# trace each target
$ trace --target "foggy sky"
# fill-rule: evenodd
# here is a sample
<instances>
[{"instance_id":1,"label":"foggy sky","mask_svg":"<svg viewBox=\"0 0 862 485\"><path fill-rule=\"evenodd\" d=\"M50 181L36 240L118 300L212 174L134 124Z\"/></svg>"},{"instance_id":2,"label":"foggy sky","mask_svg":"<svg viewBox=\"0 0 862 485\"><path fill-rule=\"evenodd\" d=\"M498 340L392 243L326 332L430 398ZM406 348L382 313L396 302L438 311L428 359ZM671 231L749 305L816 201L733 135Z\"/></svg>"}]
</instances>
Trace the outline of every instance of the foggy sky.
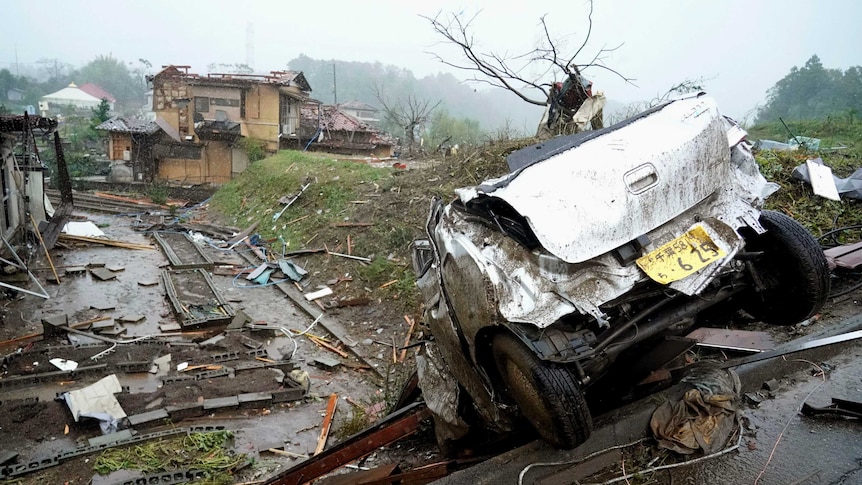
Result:
<instances>
[{"instance_id":1,"label":"foggy sky","mask_svg":"<svg viewBox=\"0 0 862 485\"><path fill-rule=\"evenodd\" d=\"M210 62L245 63L247 59L247 26L253 24L253 67L260 72L287 68L287 62L302 53L316 59L379 62L408 68L418 77L439 72L451 72L461 80L469 76L436 62L428 51L456 60L457 52L440 44L427 21L418 16L453 11L477 15L473 29L481 50L517 54L532 49L542 34L537 21L545 13L552 33L571 49L579 45L587 28L588 3L577 0L506 3L485 0L477 1L429 0L417 2L391 0L363 2L334 0L324 2L151 0L138 2L109 0L4 2L4 28L0 45L0 66L14 70L16 60L24 66L43 58L56 58L79 66L104 53L126 61L149 60L155 68L167 64L193 65L193 72L205 73ZM651 98L684 79L705 78L707 90L716 98L723 112L739 119L751 118L751 110L765 99L766 91L795 65L800 66L815 53L826 67L843 69L862 64L862 35L856 24L862 19L862 2L851 0L819 1L643 1L595 0L592 35L580 61L588 60L600 47L624 44L605 60L607 65L635 80L636 87L597 67L585 72L610 99L626 103Z\"/></svg>"}]
</instances>

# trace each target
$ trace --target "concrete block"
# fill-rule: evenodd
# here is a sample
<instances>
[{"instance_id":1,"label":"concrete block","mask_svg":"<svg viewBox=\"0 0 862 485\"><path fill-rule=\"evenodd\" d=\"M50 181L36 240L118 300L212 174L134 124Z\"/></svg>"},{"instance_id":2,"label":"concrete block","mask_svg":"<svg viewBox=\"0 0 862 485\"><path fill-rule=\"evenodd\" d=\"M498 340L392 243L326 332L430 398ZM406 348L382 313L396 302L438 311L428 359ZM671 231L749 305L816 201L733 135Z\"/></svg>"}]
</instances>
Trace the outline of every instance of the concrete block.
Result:
<instances>
[{"instance_id":1,"label":"concrete block","mask_svg":"<svg viewBox=\"0 0 862 485\"><path fill-rule=\"evenodd\" d=\"M128 439L132 437L132 431L127 429L118 432L89 439L88 442L90 446L96 446L104 444L108 444L123 440Z\"/></svg>"},{"instance_id":2,"label":"concrete block","mask_svg":"<svg viewBox=\"0 0 862 485\"><path fill-rule=\"evenodd\" d=\"M235 408L239 406L239 401L237 396L230 396L228 397L216 398L204 400L203 407L204 410L209 410L231 408Z\"/></svg>"},{"instance_id":3,"label":"concrete block","mask_svg":"<svg viewBox=\"0 0 862 485\"><path fill-rule=\"evenodd\" d=\"M162 408L128 417L129 422L132 426L136 426L162 420L169 418L169 414L166 409Z\"/></svg>"}]
</instances>

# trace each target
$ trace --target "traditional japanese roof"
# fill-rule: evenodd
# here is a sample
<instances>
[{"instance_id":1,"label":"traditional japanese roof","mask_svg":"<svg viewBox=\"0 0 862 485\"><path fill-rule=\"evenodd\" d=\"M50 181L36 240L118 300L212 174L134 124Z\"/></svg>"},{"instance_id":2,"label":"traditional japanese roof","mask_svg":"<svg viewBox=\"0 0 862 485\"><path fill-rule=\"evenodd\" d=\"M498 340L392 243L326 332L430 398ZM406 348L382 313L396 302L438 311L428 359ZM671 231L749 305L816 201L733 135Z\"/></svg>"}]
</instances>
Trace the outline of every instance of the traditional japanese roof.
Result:
<instances>
[{"instance_id":1,"label":"traditional japanese roof","mask_svg":"<svg viewBox=\"0 0 862 485\"><path fill-rule=\"evenodd\" d=\"M115 116L95 127L96 130L121 133L129 133L152 134L156 133L160 129L155 121L139 119L127 119L119 116Z\"/></svg>"},{"instance_id":2,"label":"traditional japanese roof","mask_svg":"<svg viewBox=\"0 0 862 485\"><path fill-rule=\"evenodd\" d=\"M85 92L99 99L107 99L110 103L115 103L116 99L108 92L101 87L95 84L91 83L87 83L79 87L80 90Z\"/></svg>"},{"instance_id":3,"label":"traditional japanese roof","mask_svg":"<svg viewBox=\"0 0 862 485\"><path fill-rule=\"evenodd\" d=\"M318 112L320 120L319 128L329 131L360 132L366 132L372 134L371 143L382 145L394 145L395 141L390 135L376 127L366 122L360 120L341 111L342 106L328 105L317 105L308 103L302 106L301 111L302 122L315 126L318 120Z\"/></svg>"}]
</instances>

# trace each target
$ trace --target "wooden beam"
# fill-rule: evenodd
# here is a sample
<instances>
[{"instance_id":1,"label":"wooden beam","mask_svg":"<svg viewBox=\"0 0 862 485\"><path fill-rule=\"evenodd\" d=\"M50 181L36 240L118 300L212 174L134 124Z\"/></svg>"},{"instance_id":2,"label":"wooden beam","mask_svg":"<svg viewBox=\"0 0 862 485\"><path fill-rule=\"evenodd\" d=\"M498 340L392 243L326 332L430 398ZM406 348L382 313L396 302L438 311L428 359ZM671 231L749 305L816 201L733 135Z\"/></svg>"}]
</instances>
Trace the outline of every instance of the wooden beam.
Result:
<instances>
[{"instance_id":1,"label":"wooden beam","mask_svg":"<svg viewBox=\"0 0 862 485\"><path fill-rule=\"evenodd\" d=\"M330 394L330 397L327 406L326 414L322 426L320 435L314 455L317 455L321 453L325 447L326 443L333 419L337 404L338 397L336 393Z\"/></svg>"}]
</instances>

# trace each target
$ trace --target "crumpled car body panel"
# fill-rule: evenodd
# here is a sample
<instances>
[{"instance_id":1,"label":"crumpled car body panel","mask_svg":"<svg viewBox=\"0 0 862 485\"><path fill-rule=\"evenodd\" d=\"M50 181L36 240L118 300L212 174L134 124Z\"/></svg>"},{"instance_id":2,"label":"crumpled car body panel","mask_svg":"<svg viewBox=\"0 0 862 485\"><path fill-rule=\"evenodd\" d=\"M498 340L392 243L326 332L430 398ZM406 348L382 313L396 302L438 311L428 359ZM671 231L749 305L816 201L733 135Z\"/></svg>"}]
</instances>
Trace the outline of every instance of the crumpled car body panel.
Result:
<instances>
[{"instance_id":1,"label":"crumpled car body panel","mask_svg":"<svg viewBox=\"0 0 862 485\"><path fill-rule=\"evenodd\" d=\"M489 181L476 188L461 189L457 192L463 203L486 196L504 200L526 219L543 247L552 254L569 263L583 262L607 252L664 224L709 196L731 177L725 122L711 97L695 97L669 104L652 114L495 181Z\"/></svg>"},{"instance_id":2,"label":"crumpled car body panel","mask_svg":"<svg viewBox=\"0 0 862 485\"><path fill-rule=\"evenodd\" d=\"M634 290L655 285L658 299L666 289L691 298L708 290L715 296L717 280L740 273L741 265L733 259L745 246L740 230L746 227L758 234L765 232L758 222L764 199L778 188L761 175L740 126L722 117L710 97L699 95L672 102L598 133L574 135L571 148L565 149L565 140L551 140L555 150L526 163L518 159L512 174L458 191L458 199L447 205L437 202L432 208L426 228L428 239L421 241L425 264L416 264L426 317L437 344L430 354L448 365L437 365L421 385L454 395L440 386L447 376L460 384L486 422L509 426L488 371L482 367L479 343L485 333L505 326L530 346L526 334L559 336L565 345L581 345L554 362L578 364L582 352L589 352L589 338L577 332L613 328L615 321L606 312L624 307ZM705 230L724 256L665 286L656 284L635 262L636 257L646 255L695 228ZM453 409L438 409L434 413L454 428L460 426ZM437 407L453 406L452 398L434 400ZM634 246L634 256L623 257L620 248ZM505 220L494 215L499 209L508 210Z\"/></svg>"}]
</instances>

